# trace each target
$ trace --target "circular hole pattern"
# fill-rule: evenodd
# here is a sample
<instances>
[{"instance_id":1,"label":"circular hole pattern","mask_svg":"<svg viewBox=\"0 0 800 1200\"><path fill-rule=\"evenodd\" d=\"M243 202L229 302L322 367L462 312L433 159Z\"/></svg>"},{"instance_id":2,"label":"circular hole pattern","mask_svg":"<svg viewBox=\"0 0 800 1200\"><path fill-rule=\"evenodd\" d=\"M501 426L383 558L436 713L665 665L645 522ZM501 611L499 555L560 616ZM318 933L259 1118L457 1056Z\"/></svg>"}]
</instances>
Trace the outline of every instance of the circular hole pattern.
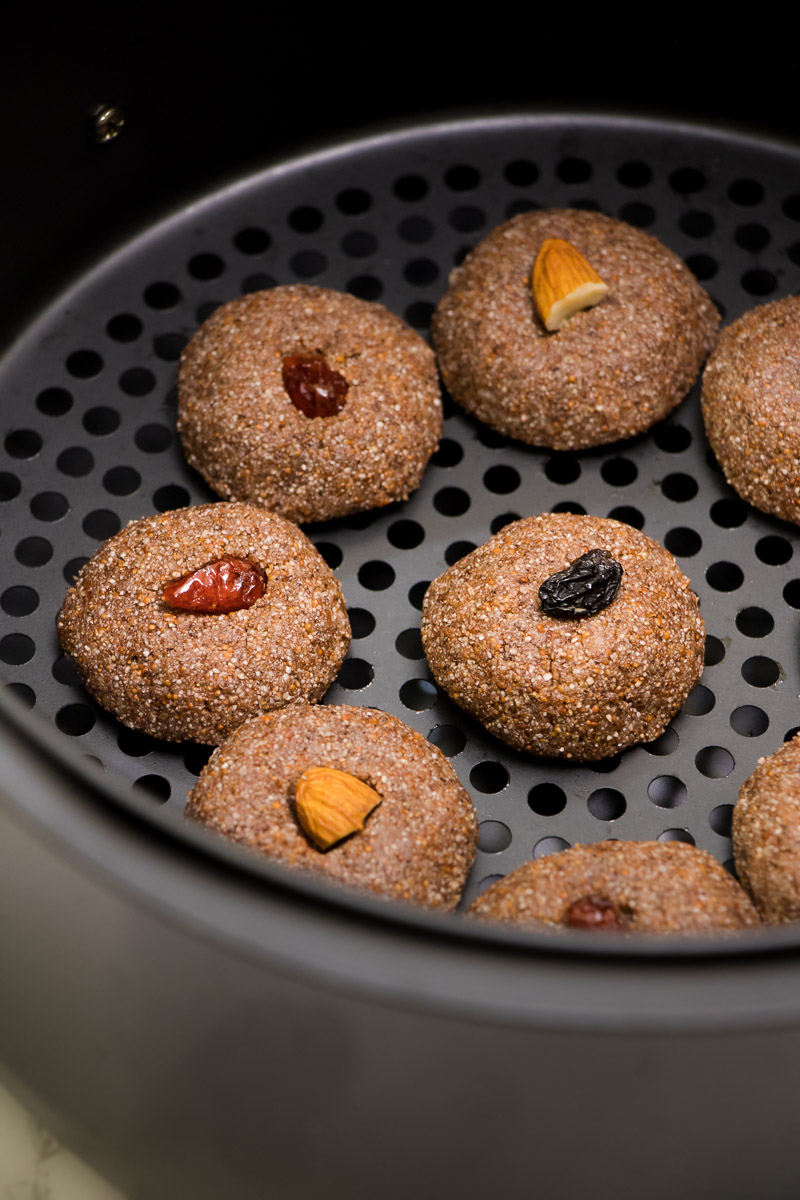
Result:
<instances>
[{"instance_id":1,"label":"circular hole pattern","mask_svg":"<svg viewBox=\"0 0 800 1200\"><path fill-rule=\"evenodd\" d=\"M673 753L678 749L679 743L679 735L675 729L669 726L659 737L648 743L643 743L643 748L650 753L656 756L667 756Z\"/></svg>"},{"instance_id":2,"label":"circular hole pattern","mask_svg":"<svg viewBox=\"0 0 800 1200\"><path fill-rule=\"evenodd\" d=\"M112 536L121 529L121 522L116 513L106 509L98 509L90 512L83 520L82 527L85 533L90 537L99 541L103 541Z\"/></svg>"},{"instance_id":3,"label":"circular hole pattern","mask_svg":"<svg viewBox=\"0 0 800 1200\"><path fill-rule=\"evenodd\" d=\"M411 586L408 595L409 601L414 608L421 611L425 594L430 585L430 581L421 581Z\"/></svg>"},{"instance_id":4,"label":"circular hole pattern","mask_svg":"<svg viewBox=\"0 0 800 1200\"><path fill-rule=\"evenodd\" d=\"M8 665L16 666L25 664L33 658L36 647L32 639L26 635L17 633L7 635L0 640L0 661Z\"/></svg>"},{"instance_id":5,"label":"circular hole pattern","mask_svg":"<svg viewBox=\"0 0 800 1200\"><path fill-rule=\"evenodd\" d=\"M422 199L428 194L429 184L423 177L413 174L406 174L395 181L393 189L396 196L404 202L416 202Z\"/></svg>"},{"instance_id":6,"label":"circular hole pattern","mask_svg":"<svg viewBox=\"0 0 800 1200\"><path fill-rule=\"evenodd\" d=\"M247 227L236 234L233 239L233 243L239 252L246 255L256 255L266 253L271 243L271 239L268 233L259 227Z\"/></svg>"},{"instance_id":7,"label":"circular hole pattern","mask_svg":"<svg viewBox=\"0 0 800 1200\"><path fill-rule=\"evenodd\" d=\"M406 629L399 634L396 639L395 644L396 649L402 657L412 660L419 660L425 657L419 628L415 627Z\"/></svg>"},{"instance_id":8,"label":"circular hole pattern","mask_svg":"<svg viewBox=\"0 0 800 1200\"><path fill-rule=\"evenodd\" d=\"M36 406L45 416L58 417L63 415L71 409L73 404L73 399L70 393L65 389L56 387L46 389L39 393L36 399Z\"/></svg>"},{"instance_id":9,"label":"circular hole pattern","mask_svg":"<svg viewBox=\"0 0 800 1200\"><path fill-rule=\"evenodd\" d=\"M111 494L115 496L124 496L131 495L138 490L141 484L141 477L136 469L126 466L118 466L107 471L103 477L103 487Z\"/></svg>"},{"instance_id":10,"label":"circular hole pattern","mask_svg":"<svg viewBox=\"0 0 800 1200\"><path fill-rule=\"evenodd\" d=\"M748 737L757 737L766 732L769 725L769 719L767 715L761 708L751 705L744 705L736 708L730 715L730 724L734 731L741 736Z\"/></svg>"},{"instance_id":11,"label":"circular hole pattern","mask_svg":"<svg viewBox=\"0 0 800 1200\"><path fill-rule=\"evenodd\" d=\"M700 210L689 210L681 216L678 223L681 231L689 237L702 238L710 236L715 227L715 221L711 214Z\"/></svg>"},{"instance_id":12,"label":"circular hole pattern","mask_svg":"<svg viewBox=\"0 0 800 1200\"><path fill-rule=\"evenodd\" d=\"M549 836L539 840L535 845L533 849L533 856L535 860L570 848L571 843L560 837L554 836Z\"/></svg>"},{"instance_id":13,"label":"circular hole pattern","mask_svg":"<svg viewBox=\"0 0 800 1200\"><path fill-rule=\"evenodd\" d=\"M95 377L103 370L103 359L97 352L89 350L79 350L70 354L66 361L66 367L69 374L78 379L89 379Z\"/></svg>"},{"instance_id":14,"label":"circular hole pattern","mask_svg":"<svg viewBox=\"0 0 800 1200\"><path fill-rule=\"evenodd\" d=\"M737 590L744 581L744 574L741 568L736 563L721 561L710 565L705 572L707 583L717 591L726 592Z\"/></svg>"},{"instance_id":15,"label":"circular hole pattern","mask_svg":"<svg viewBox=\"0 0 800 1200\"><path fill-rule=\"evenodd\" d=\"M445 172L444 179L446 186L452 190L460 192L474 189L481 183L481 173L473 166L466 164L458 164L451 167Z\"/></svg>"},{"instance_id":16,"label":"circular hole pattern","mask_svg":"<svg viewBox=\"0 0 800 1200\"><path fill-rule=\"evenodd\" d=\"M783 597L786 603L791 607L796 609L800 609L800 580L792 580L785 585L783 591Z\"/></svg>"},{"instance_id":17,"label":"circular hole pattern","mask_svg":"<svg viewBox=\"0 0 800 1200\"><path fill-rule=\"evenodd\" d=\"M754 206L762 201L764 194L763 185L752 179L741 179L732 183L728 190L728 196L735 204L743 206Z\"/></svg>"},{"instance_id":18,"label":"circular hole pattern","mask_svg":"<svg viewBox=\"0 0 800 1200\"><path fill-rule=\"evenodd\" d=\"M698 553L702 546L702 540L699 534L691 528L685 527L677 527L668 531L664 540L665 547L676 557L690 557Z\"/></svg>"},{"instance_id":19,"label":"circular hole pattern","mask_svg":"<svg viewBox=\"0 0 800 1200\"><path fill-rule=\"evenodd\" d=\"M774 619L768 611L762 608L754 606L740 610L736 618L736 626L741 633L750 638L759 638L767 636L774 629Z\"/></svg>"},{"instance_id":20,"label":"circular hole pattern","mask_svg":"<svg viewBox=\"0 0 800 1200\"><path fill-rule=\"evenodd\" d=\"M789 561L793 554L793 546L787 539L776 535L762 537L756 544L756 553L759 560L769 565L782 565Z\"/></svg>"},{"instance_id":21,"label":"circular hole pattern","mask_svg":"<svg viewBox=\"0 0 800 1200\"><path fill-rule=\"evenodd\" d=\"M615 457L604 462L601 468L601 475L605 482L614 487L628 486L635 481L638 475L638 469L635 463L628 459L621 457Z\"/></svg>"},{"instance_id":22,"label":"circular hole pattern","mask_svg":"<svg viewBox=\"0 0 800 1200\"><path fill-rule=\"evenodd\" d=\"M303 233L313 233L320 229L324 220L322 212L314 206L303 205L297 207L290 212L288 219L289 226L296 232Z\"/></svg>"},{"instance_id":23,"label":"circular hole pattern","mask_svg":"<svg viewBox=\"0 0 800 1200\"><path fill-rule=\"evenodd\" d=\"M184 488L178 485L164 485L156 490L153 496L153 503L158 512L164 512L187 506L190 502L189 492Z\"/></svg>"},{"instance_id":24,"label":"circular hole pattern","mask_svg":"<svg viewBox=\"0 0 800 1200\"><path fill-rule=\"evenodd\" d=\"M17 476L9 472L0 472L0 502L8 502L14 499L19 495L21 488L21 482Z\"/></svg>"},{"instance_id":25,"label":"circular hole pattern","mask_svg":"<svg viewBox=\"0 0 800 1200\"><path fill-rule=\"evenodd\" d=\"M748 294L758 297L769 295L777 289L777 279L771 271L761 268L754 268L745 272L741 278L741 285Z\"/></svg>"},{"instance_id":26,"label":"circular hole pattern","mask_svg":"<svg viewBox=\"0 0 800 1200\"><path fill-rule=\"evenodd\" d=\"M721 640L711 635L707 635L706 638L704 654L704 662L706 666L714 666L721 662L725 656L725 645Z\"/></svg>"},{"instance_id":27,"label":"circular hole pattern","mask_svg":"<svg viewBox=\"0 0 800 1200\"><path fill-rule=\"evenodd\" d=\"M218 255L208 252L201 252L191 257L187 265L188 273L195 279L201 281L209 281L218 277L224 272L225 266L224 262Z\"/></svg>"},{"instance_id":28,"label":"circular hole pattern","mask_svg":"<svg viewBox=\"0 0 800 1200\"><path fill-rule=\"evenodd\" d=\"M461 488L453 487L446 487L435 493L433 500L434 506L440 514L450 517L456 517L462 515L469 509L471 501L468 493Z\"/></svg>"},{"instance_id":29,"label":"circular hole pattern","mask_svg":"<svg viewBox=\"0 0 800 1200\"><path fill-rule=\"evenodd\" d=\"M428 734L428 740L448 757L454 757L463 751L466 745L466 737L462 730L455 726L447 724L442 724L434 727Z\"/></svg>"},{"instance_id":30,"label":"circular hole pattern","mask_svg":"<svg viewBox=\"0 0 800 1200\"><path fill-rule=\"evenodd\" d=\"M169 448L173 439L172 431L165 426L156 424L149 424L138 428L135 437L135 444L142 452L153 454L162 452Z\"/></svg>"},{"instance_id":31,"label":"circular hole pattern","mask_svg":"<svg viewBox=\"0 0 800 1200\"><path fill-rule=\"evenodd\" d=\"M62 519L69 510L69 503L64 495L54 492L42 492L33 497L30 503L30 510L35 519L45 522L54 522Z\"/></svg>"},{"instance_id":32,"label":"circular hole pattern","mask_svg":"<svg viewBox=\"0 0 800 1200\"><path fill-rule=\"evenodd\" d=\"M184 764L187 770L193 775L198 776L207 763L215 747L196 745L189 745L184 751Z\"/></svg>"},{"instance_id":33,"label":"circular hole pattern","mask_svg":"<svg viewBox=\"0 0 800 1200\"><path fill-rule=\"evenodd\" d=\"M4 444L6 452L11 457L22 460L28 460L34 458L41 450L44 441L35 430L22 429L11 432L6 436Z\"/></svg>"},{"instance_id":34,"label":"circular hole pattern","mask_svg":"<svg viewBox=\"0 0 800 1200\"><path fill-rule=\"evenodd\" d=\"M369 685L374 677L374 669L371 664L361 658L346 658L337 677L337 683L346 690L361 690Z\"/></svg>"},{"instance_id":35,"label":"circular hole pattern","mask_svg":"<svg viewBox=\"0 0 800 1200\"><path fill-rule=\"evenodd\" d=\"M709 778L725 778L734 770L735 762L732 754L724 748L719 746L707 746L698 751L695 757L695 764L699 772Z\"/></svg>"},{"instance_id":36,"label":"circular hole pattern","mask_svg":"<svg viewBox=\"0 0 800 1200\"><path fill-rule=\"evenodd\" d=\"M143 296L145 303L150 307L156 310L164 310L175 307L180 301L182 297L178 288L169 282L159 281L151 284L145 289Z\"/></svg>"},{"instance_id":37,"label":"circular hole pattern","mask_svg":"<svg viewBox=\"0 0 800 1200\"><path fill-rule=\"evenodd\" d=\"M704 716L714 709L716 701L714 694L709 688L702 684L697 684L686 700L681 711L686 715L695 716Z\"/></svg>"},{"instance_id":38,"label":"circular hole pattern","mask_svg":"<svg viewBox=\"0 0 800 1200\"><path fill-rule=\"evenodd\" d=\"M645 518L639 509L632 506L617 506L608 513L609 518L631 526L632 527L641 530L644 526L645 522Z\"/></svg>"},{"instance_id":39,"label":"circular hole pattern","mask_svg":"<svg viewBox=\"0 0 800 1200\"><path fill-rule=\"evenodd\" d=\"M627 807L624 795L620 792L611 788L601 788L592 792L588 798L587 805L592 816L603 821L614 821L623 815Z\"/></svg>"},{"instance_id":40,"label":"circular hole pattern","mask_svg":"<svg viewBox=\"0 0 800 1200\"><path fill-rule=\"evenodd\" d=\"M120 424L120 415L115 409L105 406L97 406L87 410L83 418L83 425L87 432L94 436L107 436L116 431Z\"/></svg>"},{"instance_id":41,"label":"circular hole pattern","mask_svg":"<svg viewBox=\"0 0 800 1200\"><path fill-rule=\"evenodd\" d=\"M487 490L493 493L502 495L511 493L517 489L522 481L517 469L507 465L498 465L490 468L484 473L483 482Z\"/></svg>"},{"instance_id":42,"label":"circular hole pattern","mask_svg":"<svg viewBox=\"0 0 800 1200\"><path fill-rule=\"evenodd\" d=\"M694 498L698 491L698 485L696 481L691 475L684 473L674 473L666 476L661 483L661 489L664 496L672 501L681 503L686 502Z\"/></svg>"},{"instance_id":43,"label":"circular hole pattern","mask_svg":"<svg viewBox=\"0 0 800 1200\"><path fill-rule=\"evenodd\" d=\"M709 815L709 824L712 830L720 836L727 838L731 838L732 827L733 805L729 804L721 804L714 808Z\"/></svg>"},{"instance_id":44,"label":"circular hole pattern","mask_svg":"<svg viewBox=\"0 0 800 1200\"><path fill-rule=\"evenodd\" d=\"M494 820L486 820L481 822L479 826L478 849L485 853L492 854L502 852L510 845L512 838L511 831L504 823Z\"/></svg>"},{"instance_id":45,"label":"circular hole pattern","mask_svg":"<svg viewBox=\"0 0 800 1200\"><path fill-rule=\"evenodd\" d=\"M369 301L377 301L383 293L383 285L377 277L371 275L363 274L351 278L347 285L347 291L358 298Z\"/></svg>"},{"instance_id":46,"label":"circular hole pattern","mask_svg":"<svg viewBox=\"0 0 800 1200\"><path fill-rule=\"evenodd\" d=\"M652 803L661 808L676 808L686 799L688 792L686 786L679 777L672 775L660 775L651 780L647 790L648 796Z\"/></svg>"},{"instance_id":47,"label":"circular hole pattern","mask_svg":"<svg viewBox=\"0 0 800 1200\"><path fill-rule=\"evenodd\" d=\"M449 438L443 438L440 443L438 449L432 457L431 462L435 465L440 467L449 468L458 464L463 457L463 447L456 441Z\"/></svg>"},{"instance_id":48,"label":"circular hole pattern","mask_svg":"<svg viewBox=\"0 0 800 1200\"><path fill-rule=\"evenodd\" d=\"M581 466L579 460L573 455L569 453L556 453L545 463L545 475L552 482L563 485L574 483L581 475Z\"/></svg>"},{"instance_id":49,"label":"circular hole pattern","mask_svg":"<svg viewBox=\"0 0 800 1200\"><path fill-rule=\"evenodd\" d=\"M45 538L33 536L22 539L15 548L15 557L22 565L30 567L41 567L52 559L53 549L51 543Z\"/></svg>"},{"instance_id":50,"label":"circular hole pattern","mask_svg":"<svg viewBox=\"0 0 800 1200\"><path fill-rule=\"evenodd\" d=\"M685 451L691 444L692 436L689 430L679 424L663 424L656 427L654 434L654 439L658 448L668 453L679 453Z\"/></svg>"},{"instance_id":51,"label":"circular hole pattern","mask_svg":"<svg viewBox=\"0 0 800 1200\"><path fill-rule=\"evenodd\" d=\"M632 202L622 206L619 212L619 217L629 224L639 228L646 228L653 224L656 216L655 211L651 205L641 202Z\"/></svg>"},{"instance_id":52,"label":"circular hole pattern","mask_svg":"<svg viewBox=\"0 0 800 1200\"><path fill-rule=\"evenodd\" d=\"M318 552L323 558L329 567L335 569L340 565L343 560L343 554L340 548L336 544L324 541L315 543L315 547Z\"/></svg>"},{"instance_id":53,"label":"circular hole pattern","mask_svg":"<svg viewBox=\"0 0 800 1200\"><path fill-rule=\"evenodd\" d=\"M657 841L664 842L681 841L691 845L696 845L693 835L688 830L679 828L672 828L664 831L659 835Z\"/></svg>"},{"instance_id":54,"label":"circular hole pattern","mask_svg":"<svg viewBox=\"0 0 800 1200\"><path fill-rule=\"evenodd\" d=\"M143 330L143 323L138 317L129 313L123 313L115 316L109 320L106 326L106 331L109 337L121 343L129 343L139 338Z\"/></svg>"},{"instance_id":55,"label":"circular hole pattern","mask_svg":"<svg viewBox=\"0 0 800 1200\"><path fill-rule=\"evenodd\" d=\"M567 801L566 793L558 785L551 783L542 783L531 788L528 795L528 806L537 814L543 816L555 816L565 809Z\"/></svg>"},{"instance_id":56,"label":"circular hole pattern","mask_svg":"<svg viewBox=\"0 0 800 1200\"><path fill-rule=\"evenodd\" d=\"M706 180L704 175L700 170L689 167L684 167L676 170L671 173L668 181L671 188L680 195L688 195L702 190L706 185Z\"/></svg>"},{"instance_id":57,"label":"circular hole pattern","mask_svg":"<svg viewBox=\"0 0 800 1200\"><path fill-rule=\"evenodd\" d=\"M502 764L492 761L484 761L475 765L470 772L470 782L477 791L486 794L495 794L507 786L509 779L508 771Z\"/></svg>"},{"instance_id":58,"label":"circular hole pattern","mask_svg":"<svg viewBox=\"0 0 800 1200\"><path fill-rule=\"evenodd\" d=\"M365 609L361 608L350 608L348 613L353 639L357 640L362 639L368 636L374 631L376 623L375 618L372 613Z\"/></svg>"},{"instance_id":59,"label":"circular hole pattern","mask_svg":"<svg viewBox=\"0 0 800 1200\"><path fill-rule=\"evenodd\" d=\"M119 386L126 395L137 397L148 394L154 389L156 381L155 377L151 371L142 367L134 367L123 372L119 380Z\"/></svg>"},{"instance_id":60,"label":"circular hole pattern","mask_svg":"<svg viewBox=\"0 0 800 1200\"><path fill-rule=\"evenodd\" d=\"M0 605L5 613L14 617L24 617L35 611L39 605L39 595L34 589L23 585L14 585L4 590L0 598Z\"/></svg>"},{"instance_id":61,"label":"circular hole pattern","mask_svg":"<svg viewBox=\"0 0 800 1200\"><path fill-rule=\"evenodd\" d=\"M90 451L80 446L68 448L60 453L56 460L56 466L59 472L73 478L79 478L88 475L94 467L94 456Z\"/></svg>"},{"instance_id":62,"label":"circular hole pattern","mask_svg":"<svg viewBox=\"0 0 800 1200\"><path fill-rule=\"evenodd\" d=\"M736 528L741 526L746 520L748 513L748 506L742 501L735 498L717 500L711 507L710 514L714 523L724 528Z\"/></svg>"},{"instance_id":63,"label":"circular hole pattern","mask_svg":"<svg viewBox=\"0 0 800 1200\"><path fill-rule=\"evenodd\" d=\"M504 177L512 186L523 187L531 186L538 179L539 171L535 163L526 159L516 159L506 165L504 172Z\"/></svg>"},{"instance_id":64,"label":"circular hole pattern","mask_svg":"<svg viewBox=\"0 0 800 1200\"><path fill-rule=\"evenodd\" d=\"M171 783L161 775L153 774L148 774L140 777L134 782L133 787L162 803L167 801L171 794Z\"/></svg>"},{"instance_id":65,"label":"circular hole pattern","mask_svg":"<svg viewBox=\"0 0 800 1200\"><path fill-rule=\"evenodd\" d=\"M311 250L304 250L296 253L290 259L290 270L298 277L303 279L316 277L324 272L327 266L327 260L321 253Z\"/></svg>"},{"instance_id":66,"label":"circular hole pattern","mask_svg":"<svg viewBox=\"0 0 800 1200\"><path fill-rule=\"evenodd\" d=\"M764 656L754 656L749 658L742 664L741 673L747 683L756 687L763 688L771 686L778 681L780 674L780 668L774 660Z\"/></svg>"},{"instance_id":67,"label":"circular hole pattern","mask_svg":"<svg viewBox=\"0 0 800 1200\"><path fill-rule=\"evenodd\" d=\"M435 685L427 680L418 678L406 681L401 687L399 693L401 701L406 708L415 711L423 711L433 707L438 698L438 691Z\"/></svg>"},{"instance_id":68,"label":"circular hole pattern","mask_svg":"<svg viewBox=\"0 0 800 1200\"><path fill-rule=\"evenodd\" d=\"M2 690L6 693L12 694L27 711L34 707L36 700L36 695L34 691L30 686L23 683L13 682L3 686Z\"/></svg>"},{"instance_id":69,"label":"circular hole pattern","mask_svg":"<svg viewBox=\"0 0 800 1200\"><path fill-rule=\"evenodd\" d=\"M61 707L56 715L56 725L61 732L70 736L83 736L93 728L95 723L95 716L91 708L81 703L73 703Z\"/></svg>"},{"instance_id":70,"label":"circular hole pattern","mask_svg":"<svg viewBox=\"0 0 800 1200\"><path fill-rule=\"evenodd\" d=\"M381 560L370 560L361 566L358 572L358 578L360 583L365 589L373 591L381 591L390 587L395 579L395 571L391 565Z\"/></svg>"},{"instance_id":71,"label":"circular hole pattern","mask_svg":"<svg viewBox=\"0 0 800 1200\"><path fill-rule=\"evenodd\" d=\"M444 554L444 559L448 566L451 566L462 558L476 549L475 543L467 540L459 540L448 545Z\"/></svg>"}]
</instances>

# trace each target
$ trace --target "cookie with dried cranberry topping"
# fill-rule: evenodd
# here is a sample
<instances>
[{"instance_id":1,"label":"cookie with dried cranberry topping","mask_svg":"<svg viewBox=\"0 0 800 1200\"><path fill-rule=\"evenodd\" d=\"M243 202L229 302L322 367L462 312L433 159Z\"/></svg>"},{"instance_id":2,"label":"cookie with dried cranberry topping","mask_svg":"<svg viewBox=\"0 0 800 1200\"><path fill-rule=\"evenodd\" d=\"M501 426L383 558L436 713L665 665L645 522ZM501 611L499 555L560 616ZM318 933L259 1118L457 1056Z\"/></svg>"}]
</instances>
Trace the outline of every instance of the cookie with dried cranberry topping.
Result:
<instances>
[{"instance_id":1,"label":"cookie with dried cranberry topping","mask_svg":"<svg viewBox=\"0 0 800 1200\"><path fill-rule=\"evenodd\" d=\"M743 889L711 854L683 842L615 842L581 845L525 864L491 886L467 910L472 917L535 929L571 929L602 932L703 935L746 930L760 925L758 914Z\"/></svg>"},{"instance_id":2,"label":"cookie with dried cranberry topping","mask_svg":"<svg viewBox=\"0 0 800 1200\"><path fill-rule=\"evenodd\" d=\"M683 262L657 239L623 222L590 211L552 210L521 213L489 233L451 274L449 288L435 311L432 326L433 341L444 381L454 400L487 425L524 442L556 449L580 449L638 435L668 414L687 394L714 342L719 318L715 306ZM549 331L542 319L532 281L533 268L547 238L569 243L583 258L593 276L599 275L609 292L599 303L566 319L559 329ZM571 268L567 287L578 279Z\"/></svg>"},{"instance_id":3,"label":"cookie with dried cranberry topping","mask_svg":"<svg viewBox=\"0 0 800 1200\"><path fill-rule=\"evenodd\" d=\"M656 542L631 527L609 519L552 513L513 522L430 584L422 606L422 642L433 676L450 697L495 735L516 748L544 756L591 760L604 758L635 743L652 741L662 732L702 675L705 629L695 594L671 554Z\"/></svg>"},{"instance_id":4,"label":"cookie with dried cranberry topping","mask_svg":"<svg viewBox=\"0 0 800 1200\"><path fill-rule=\"evenodd\" d=\"M474 857L477 841L477 821L473 804L444 755L426 739L394 717L375 709L322 705L317 707L299 706L255 718L242 725L212 756L191 792L185 809L188 816L221 834L288 867L308 871L369 894L447 910L456 906ZM345 773L373 789L380 799L362 828L322 851L299 821L296 800L299 780L316 767Z\"/></svg>"},{"instance_id":5,"label":"cookie with dried cranberry topping","mask_svg":"<svg viewBox=\"0 0 800 1200\"><path fill-rule=\"evenodd\" d=\"M745 500L762 510L800 525L800 312L800 297L790 296L754 308L724 329L704 371L702 389L702 409L708 438L727 480Z\"/></svg>"},{"instance_id":6,"label":"cookie with dried cranberry topping","mask_svg":"<svg viewBox=\"0 0 800 1200\"><path fill-rule=\"evenodd\" d=\"M188 461L219 495L260 505L298 522L319 521L403 501L419 486L426 465L438 442L442 427L442 406L434 354L419 335L382 305L329 289L307 285L291 285L254 293L222 305L197 331L183 352L179 374L178 429Z\"/></svg>"},{"instance_id":7,"label":"cookie with dried cranberry topping","mask_svg":"<svg viewBox=\"0 0 800 1200\"><path fill-rule=\"evenodd\" d=\"M241 721L261 711L320 699L334 679L349 646L350 630L344 598L337 578L297 526L265 510L238 503L218 503L176 510L134 521L102 545L82 569L64 601L58 619L59 640L91 695L125 724L160 738L218 745Z\"/></svg>"},{"instance_id":8,"label":"cookie with dried cranberry topping","mask_svg":"<svg viewBox=\"0 0 800 1200\"><path fill-rule=\"evenodd\" d=\"M734 854L738 875L765 921L772 924L800 921L800 734L796 736L771 755L759 759L757 767L740 788L738 800L733 812L732 831Z\"/></svg>"}]
</instances>

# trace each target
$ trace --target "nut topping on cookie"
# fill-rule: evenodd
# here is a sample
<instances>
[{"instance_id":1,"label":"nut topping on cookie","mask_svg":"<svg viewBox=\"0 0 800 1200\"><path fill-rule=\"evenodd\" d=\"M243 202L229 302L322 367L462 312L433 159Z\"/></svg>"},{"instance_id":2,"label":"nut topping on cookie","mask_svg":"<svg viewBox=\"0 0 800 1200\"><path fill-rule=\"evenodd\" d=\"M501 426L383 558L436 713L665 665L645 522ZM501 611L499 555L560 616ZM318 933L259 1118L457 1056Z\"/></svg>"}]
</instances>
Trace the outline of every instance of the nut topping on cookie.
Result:
<instances>
[{"instance_id":1,"label":"nut topping on cookie","mask_svg":"<svg viewBox=\"0 0 800 1200\"><path fill-rule=\"evenodd\" d=\"M226 556L207 564L173 581L164 588L161 599L172 608L202 613L227 613L251 607L264 595L266 580L265 572L260 566L247 560L231 556Z\"/></svg>"},{"instance_id":2,"label":"nut topping on cookie","mask_svg":"<svg viewBox=\"0 0 800 1200\"><path fill-rule=\"evenodd\" d=\"M382 797L372 788L351 774L333 768L313 767L304 772L297 783L295 793L296 812L301 827L318 848L326 850L350 835L363 829L366 818L382 801Z\"/></svg>"},{"instance_id":3,"label":"nut topping on cookie","mask_svg":"<svg viewBox=\"0 0 800 1200\"><path fill-rule=\"evenodd\" d=\"M535 261L532 276L532 285L537 309L543 323L549 331L557 331L564 322L578 311L597 305L608 294L609 288L582 254L568 241L558 238L547 238L542 244Z\"/></svg>"}]
</instances>

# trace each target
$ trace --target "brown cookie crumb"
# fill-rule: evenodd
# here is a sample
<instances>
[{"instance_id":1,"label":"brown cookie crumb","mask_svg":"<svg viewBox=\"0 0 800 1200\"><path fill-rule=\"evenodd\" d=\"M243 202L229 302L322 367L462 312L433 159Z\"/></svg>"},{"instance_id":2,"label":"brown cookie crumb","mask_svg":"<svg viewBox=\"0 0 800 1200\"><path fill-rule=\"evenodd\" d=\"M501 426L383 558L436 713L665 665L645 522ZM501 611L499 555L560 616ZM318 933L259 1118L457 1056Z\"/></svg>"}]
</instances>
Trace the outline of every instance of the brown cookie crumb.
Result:
<instances>
[{"instance_id":1,"label":"brown cookie crumb","mask_svg":"<svg viewBox=\"0 0 800 1200\"><path fill-rule=\"evenodd\" d=\"M732 835L736 866L743 885L748 890L764 920L770 923L780 923L800 920L800 734L771 755L760 759L755 770L741 786L733 815Z\"/></svg>"}]
</instances>

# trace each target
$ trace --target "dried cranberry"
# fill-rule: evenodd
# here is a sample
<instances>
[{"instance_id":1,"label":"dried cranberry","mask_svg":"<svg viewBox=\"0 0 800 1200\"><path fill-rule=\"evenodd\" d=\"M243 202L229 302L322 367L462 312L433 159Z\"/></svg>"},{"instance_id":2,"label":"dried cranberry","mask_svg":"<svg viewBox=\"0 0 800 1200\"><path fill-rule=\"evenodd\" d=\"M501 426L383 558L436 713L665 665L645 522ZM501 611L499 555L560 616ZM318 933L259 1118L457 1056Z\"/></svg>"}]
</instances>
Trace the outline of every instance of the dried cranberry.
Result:
<instances>
[{"instance_id":1,"label":"dried cranberry","mask_svg":"<svg viewBox=\"0 0 800 1200\"><path fill-rule=\"evenodd\" d=\"M589 930L624 930L627 926L622 916L611 902L597 895L586 895L572 902L567 909L563 919L565 925L573 928Z\"/></svg>"},{"instance_id":2,"label":"dried cranberry","mask_svg":"<svg viewBox=\"0 0 800 1200\"><path fill-rule=\"evenodd\" d=\"M349 384L343 375L331 369L322 355L295 355L284 357L282 365L283 385L293 405L308 418L331 417L340 412L344 405Z\"/></svg>"},{"instance_id":3,"label":"dried cranberry","mask_svg":"<svg viewBox=\"0 0 800 1200\"><path fill-rule=\"evenodd\" d=\"M263 596L266 584L265 572L261 567L247 560L227 555L169 583L164 589L161 599L172 608L203 613L227 613L251 607Z\"/></svg>"}]
</instances>

